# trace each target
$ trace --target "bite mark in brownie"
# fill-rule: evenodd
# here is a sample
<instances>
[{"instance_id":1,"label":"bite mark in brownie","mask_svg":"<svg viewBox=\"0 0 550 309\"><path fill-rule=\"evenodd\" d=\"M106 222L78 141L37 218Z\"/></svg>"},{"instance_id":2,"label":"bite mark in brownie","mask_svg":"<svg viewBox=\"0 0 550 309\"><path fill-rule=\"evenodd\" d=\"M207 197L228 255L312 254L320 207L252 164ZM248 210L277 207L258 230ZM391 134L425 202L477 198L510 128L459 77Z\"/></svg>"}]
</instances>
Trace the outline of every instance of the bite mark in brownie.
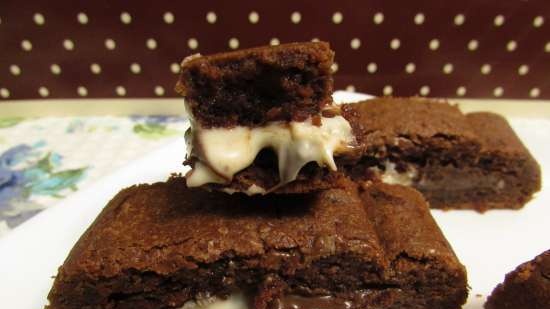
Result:
<instances>
[{"instance_id":1,"label":"bite mark in brownie","mask_svg":"<svg viewBox=\"0 0 550 309\"><path fill-rule=\"evenodd\" d=\"M122 191L107 206L78 242L59 271L49 297L51 309L94 308L177 308L197 302L208 302L211 297L225 298L242 292L250 308L286 308L293 303L301 303L301 309L310 309L310 304L333 301L348 308L398 308L405 305L409 308L460 308L467 296L465 271L430 215L425 202L420 194L409 188L379 184L366 185L360 188L349 182L344 188L303 195L277 195L248 197L240 194L231 195L186 188L184 178L174 177L164 183L135 186Z\"/></svg>"},{"instance_id":2,"label":"bite mark in brownie","mask_svg":"<svg viewBox=\"0 0 550 309\"><path fill-rule=\"evenodd\" d=\"M519 265L515 270L507 274L503 283L499 284L488 298L484 307L487 309L550 309L550 250L547 250L532 260Z\"/></svg>"},{"instance_id":3,"label":"bite mark in brownie","mask_svg":"<svg viewBox=\"0 0 550 309\"><path fill-rule=\"evenodd\" d=\"M327 42L306 42L260 47L206 56L193 56L182 62L181 75L176 90L184 96L188 108L197 123L205 128L243 126L260 126L273 121L302 121L312 116L318 115L325 106L333 103L331 97L333 85L331 67L334 55Z\"/></svg>"}]
</instances>

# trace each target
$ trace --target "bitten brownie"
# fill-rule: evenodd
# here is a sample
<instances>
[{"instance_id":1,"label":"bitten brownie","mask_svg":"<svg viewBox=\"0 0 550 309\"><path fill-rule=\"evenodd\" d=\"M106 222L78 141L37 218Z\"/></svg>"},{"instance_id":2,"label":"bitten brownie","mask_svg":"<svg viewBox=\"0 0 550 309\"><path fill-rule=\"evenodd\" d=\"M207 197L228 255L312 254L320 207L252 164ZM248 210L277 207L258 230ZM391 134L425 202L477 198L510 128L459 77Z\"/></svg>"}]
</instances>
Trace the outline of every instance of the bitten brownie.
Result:
<instances>
[{"instance_id":1,"label":"bitten brownie","mask_svg":"<svg viewBox=\"0 0 550 309\"><path fill-rule=\"evenodd\" d=\"M433 208L474 209L480 211L498 208L521 208L541 186L540 167L503 117L492 113L476 113L464 114L455 106L442 101L414 98L378 98L358 103L341 105L342 114L352 127L357 143L354 150L335 157L338 171L330 171L312 162L303 167L295 181L279 188L276 192L285 193L300 193L336 187L342 182L338 179L349 177L361 181L377 179L389 183L397 183L414 187L423 193ZM264 188L270 188L278 184L277 157L268 150L260 153L253 164L235 175L228 185L210 184L206 186L214 189L229 188L242 191L254 184Z\"/></svg>"},{"instance_id":2,"label":"bitten brownie","mask_svg":"<svg viewBox=\"0 0 550 309\"><path fill-rule=\"evenodd\" d=\"M349 182L345 188L303 195L277 195L248 197L240 194L231 195L186 188L184 178L175 177L163 183L136 186L123 190L108 205L77 243L59 271L49 297L51 309L94 308L174 308L212 301L240 293L245 294L249 308L305 309L314 308L460 308L467 298L466 273L431 216L422 196L413 189L395 185L374 184L360 188Z\"/></svg>"},{"instance_id":3,"label":"bitten brownie","mask_svg":"<svg viewBox=\"0 0 550 309\"><path fill-rule=\"evenodd\" d=\"M520 265L513 271L507 274L503 283L499 284L488 298L484 308L489 309L550 309L550 250L543 252L543 253L532 260Z\"/></svg>"},{"instance_id":4,"label":"bitten brownie","mask_svg":"<svg viewBox=\"0 0 550 309\"><path fill-rule=\"evenodd\" d=\"M331 72L334 54L327 42L306 42L261 47L207 56L196 55L186 58L182 63L180 79L175 89L184 96L187 105L195 120L203 127L260 126L272 121L302 121L311 116L318 115L324 106L332 104L332 95L333 82Z\"/></svg>"}]
</instances>

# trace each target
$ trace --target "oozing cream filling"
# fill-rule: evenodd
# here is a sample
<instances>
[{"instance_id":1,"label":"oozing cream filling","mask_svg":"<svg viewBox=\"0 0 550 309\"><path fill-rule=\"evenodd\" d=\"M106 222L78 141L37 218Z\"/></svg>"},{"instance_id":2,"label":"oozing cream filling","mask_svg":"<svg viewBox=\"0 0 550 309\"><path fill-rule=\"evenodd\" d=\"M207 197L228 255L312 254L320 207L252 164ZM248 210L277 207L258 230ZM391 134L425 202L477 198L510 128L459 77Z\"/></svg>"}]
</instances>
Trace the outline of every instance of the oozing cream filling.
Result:
<instances>
[{"instance_id":1,"label":"oozing cream filling","mask_svg":"<svg viewBox=\"0 0 550 309\"><path fill-rule=\"evenodd\" d=\"M255 184L250 185L245 191L239 191L235 189L229 188L223 188L222 191L229 194L233 194L239 192L244 193L248 195L264 194L268 193L266 189Z\"/></svg>"},{"instance_id":2,"label":"oozing cream filling","mask_svg":"<svg viewBox=\"0 0 550 309\"><path fill-rule=\"evenodd\" d=\"M187 301L181 309L247 309L248 307L245 298L242 293L233 293L226 299L222 299L215 297L211 297L198 301Z\"/></svg>"},{"instance_id":3,"label":"oozing cream filling","mask_svg":"<svg viewBox=\"0 0 550 309\"><path fill-rule=\"evenodd\" d=\"M309 162L316 162L321 166L327 167L334 171L337 169L333 156L338 153L345 152L354 144L355 140L351 127L347 120L341 116L322 117L320 126L313 125L311 121L285 123L281 122L271 123L265 126L252 128L241 126L230 128L202 128L195 123L192 129L193 147L191 155L198 157L202 163L196 163L193 170L187 177L187 184L190 188L209 183L229 183L236 173L251 165L257 155L262 149L271 148L277 154L280 185L293 181L302 167Z\"/></svg>"}]
</instances>

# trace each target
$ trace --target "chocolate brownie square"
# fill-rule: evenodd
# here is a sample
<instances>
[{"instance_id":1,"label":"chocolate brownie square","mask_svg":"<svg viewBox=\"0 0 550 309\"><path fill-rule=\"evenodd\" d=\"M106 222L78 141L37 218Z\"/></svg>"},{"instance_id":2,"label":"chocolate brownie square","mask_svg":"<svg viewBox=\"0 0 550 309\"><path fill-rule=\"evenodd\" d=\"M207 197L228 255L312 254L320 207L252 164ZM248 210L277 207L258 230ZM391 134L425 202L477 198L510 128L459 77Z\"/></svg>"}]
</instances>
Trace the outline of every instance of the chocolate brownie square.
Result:
<instances>
[{"instance_id":1,"label":"chocolate brownie square","mask_svg":"<svg viewBox=\"0 0 550 309\"><path fill-rule=\"evenodd\" d=\"M185 59L181 66L181 74L176 90L184 96L188 110L199 125L205 128L243 126L260 126L273 121L302 121L311 116L318 115L324 106L332 104L332 94L333 82L331 71L334 54L326 42L306 42L259 47L206 56L195 55Z\"/></svg>"},{"instance_id":2,"label":"chocolate brownie square","mask_svg":"<svg viewBox=\"0 0 550 309\"><path fill-rule=\"evenodd\" d=\"M422 196L413 189L382 184L366 185L360 188L350 183L344 188L303 195L275 195L250 197L240 194L233 195L186 188L185 179L174 177L166 182L132 187L122 191L111 201L74 247L58 273L49 296L49 309L98 308L186 308L240 299L241 307L294 309L323 308L460 308L467 296L466 273L431 216Z\"/></svg>"},{"instance_id":3,"label":"chocolate brownie square","mask_svg":"<svg viewBox=\"0 0 550 309\"><path fill-rule=\"evenodd\" d=\"M550 309L550 250L547 250L532 260L519 265L515 270L507 274L504 281L495 288L485 304L486 309Z\"/></svg>"},{"instance_id":4,"label":"chocolate brownie square","mask_svg":"<svg viewBox=\"0 0 550 309\"><path fill-rule=\"evenodd\" d=\"M423 193L433 208L474 209L480 211L499 208L521 208L541 187L541 172L538 164L505 119L497 114L484 112L464 114L455 106L443 101L414 98L379 98L362 103L343 106L344 114L351 124L358 142L362 158L353 165L345 168L353 178L361 180L371 177L373 171L382 181L407 185L414 187Z\"/></svg>"}]
</instances>

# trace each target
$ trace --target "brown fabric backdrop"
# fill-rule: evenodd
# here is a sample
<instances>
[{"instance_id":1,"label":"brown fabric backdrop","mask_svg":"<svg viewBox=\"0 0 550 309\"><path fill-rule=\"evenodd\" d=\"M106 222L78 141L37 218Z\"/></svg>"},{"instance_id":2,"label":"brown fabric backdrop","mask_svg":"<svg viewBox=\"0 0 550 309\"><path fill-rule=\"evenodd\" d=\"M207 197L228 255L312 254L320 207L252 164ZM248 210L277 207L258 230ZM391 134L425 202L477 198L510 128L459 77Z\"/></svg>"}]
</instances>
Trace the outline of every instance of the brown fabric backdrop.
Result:
<instances>
[{"instance_id":1,"label":"brown fabric backdrop","mask_svg":"<svg viewBox=\"0 0 550 309\"><path fill-rule=\"evenodd\" d=\"M0 5L0 102L14 99L96 97L140 97L175 96L173 89L177 75L177 65L185 56L199 52L204 54L272 43L318 39L329 41L336 52L336 86L378 95L387 94L406 96L417 94L440 97L493 97L550 99L550 1L545 0L385 1L380 0L358 1L345 0L333 1L170 1L166 0L148 1L97 0L93 1L60 0L56 1L25 1L3 0Z\"/></svg>"}]
</instances>

